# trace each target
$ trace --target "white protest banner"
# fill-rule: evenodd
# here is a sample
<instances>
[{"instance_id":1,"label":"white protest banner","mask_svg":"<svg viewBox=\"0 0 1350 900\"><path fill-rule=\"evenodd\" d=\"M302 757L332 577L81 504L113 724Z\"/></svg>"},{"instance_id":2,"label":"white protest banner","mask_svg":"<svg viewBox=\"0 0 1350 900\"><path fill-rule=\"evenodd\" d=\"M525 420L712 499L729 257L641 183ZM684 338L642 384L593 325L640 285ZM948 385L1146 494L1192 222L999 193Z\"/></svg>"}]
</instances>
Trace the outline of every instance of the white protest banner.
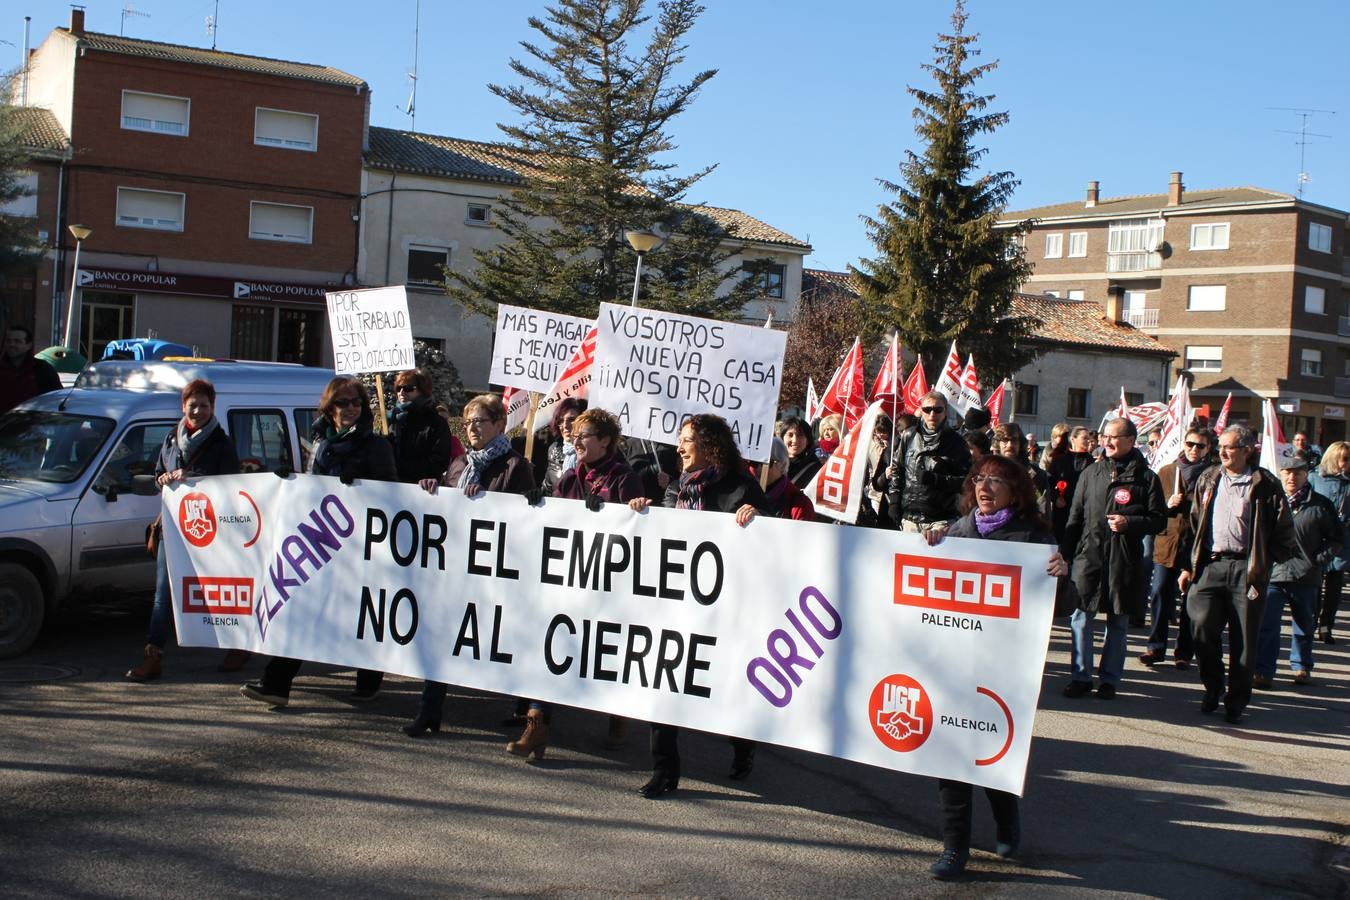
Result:
<instances>
[{"instance_id":1,"label":"white protest banner","mask_svg":"<svg viewBox=\"0 0 1350 900\"><path fill-rule=\"evenodd\" d=\"M547 393L558 381L563 369L572 358L593 322L585 318L499 304L489 379L490 384L521 388L536 393Z\"/></svg>"},{"instance_id":2,"label":"white protest banner","mask_svg":"<svg viewBox=\"0 0 1350 900\"><path fill-rule=\"evenodd\" d=\"M615 413L627 436L675 445L682 423L693 414L714 413L727 419L742 455L750 461L767 460L772 440L786 340L786 332L604 302L597 320L598 334L594 380L590 387L590 403Z\"/></svg>"},{"instance_id":3,"label":"white protest banner","mask_svg":"<svg viewBox=\"0 0 1350 900\"><path fill-rule=\"evenodd\" d=\"M892 769L954 779L1021 793L1044 664L1056 583L1043 573L1053 546L951 539L931 549L919 535L759 517L741 529L731 515L655 508L641 515L618 503L591 513L581 502L551 498L532 508L517 496L486 493L470 499L454 488L430 495L411 485L257 473L180 482L163 493L166 549L179 639L183 645L225 647L394 673L790 746Z\"/></svg>"},{"instance_id":4,"label":"white protest banner","mask_svg":"<svg viewBox=\"0 0 1350 900\"><path fill-rule=\"evenodd\" d=\"M334 351L334 369L337 374L352 375L371 372L400 371L416 368L405 286L397 285L385 287L326 293L329 323Z\"/></svg>"},{"instance_id":5,"label":"white protest banner","mask_svg":"<svg viewBox=\"0 0 1350 900\"><path fill-rule=\"evenodd\" d=\"M1176 460L1181 453L1184 445L1184 437L1194 415L1190 400L1189 385L1184 374L1179 374L1162 423L1162 431L1158 445L1154 450L1150 465L1156 473L1165 465Z\"/></svg>"}]
</instances>

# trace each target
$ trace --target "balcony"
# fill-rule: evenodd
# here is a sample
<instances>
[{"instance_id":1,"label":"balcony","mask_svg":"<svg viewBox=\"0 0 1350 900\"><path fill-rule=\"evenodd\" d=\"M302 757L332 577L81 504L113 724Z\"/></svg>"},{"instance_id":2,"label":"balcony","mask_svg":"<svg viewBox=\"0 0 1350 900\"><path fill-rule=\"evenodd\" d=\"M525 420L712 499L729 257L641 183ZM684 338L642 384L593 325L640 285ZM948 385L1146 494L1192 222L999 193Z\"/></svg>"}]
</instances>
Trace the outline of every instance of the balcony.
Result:
<instances>
[{"instance_id":1,"label":"balcony","mask_svg":"<svg viewBox=\"0 0 1350 900\"><path fill-rule=\"evenodd\" d=\"M1107 272L1112 273L1119 273L1140 272L1158 269L1162 268L1162 258L1161 253L1148 251L1126 251L1122 252L1108 252L1107 259Z\"/></svg>"},{"instance_id":2,"label":"balcony","mask_svg":"<svg viewBox=\"0 0 1350 900\"><path fill-rule=\"evenodd\" d=\"M1334 393L1336 397L1350 397L1350 377L1335 377Z\"/></svg>"},{"instance_id":3,"label":"balcony","mask_svg":"<svg viewBox=\"0 0 1350 900\"><path fill-rule=\"evenodd\" d=\"M1339 336L1346 337L1350 337L1350 316L1338 316L1338 327L1337 332Z\"/></svg>"},{"instance_id":4,"label":"balcony","mask_svg":"<svg viewBox=\"0 0 1350 900\"><path fill-rule=\"evenodd\" d=\"M1159 309L1141 309L1127 310L1125 314L1125 322L1138 329L1157 329L1159 325Z\"/></svg>"}]
</instances>

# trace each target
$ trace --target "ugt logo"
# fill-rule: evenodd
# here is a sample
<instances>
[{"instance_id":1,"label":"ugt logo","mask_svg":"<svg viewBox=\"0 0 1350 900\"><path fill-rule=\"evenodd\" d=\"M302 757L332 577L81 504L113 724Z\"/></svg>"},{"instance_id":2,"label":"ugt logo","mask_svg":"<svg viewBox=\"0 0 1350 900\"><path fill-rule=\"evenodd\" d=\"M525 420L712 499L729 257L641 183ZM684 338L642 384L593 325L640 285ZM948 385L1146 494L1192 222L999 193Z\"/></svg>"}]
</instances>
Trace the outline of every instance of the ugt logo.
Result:
<instances>
[{"instance_id":1,"label":"ugt logo","mask_svg":"<svg viewBox=\"0 0 1350 900\"><path fill-rule=\"evenodd\" d=\"M178 518L179 529L189 543L198 548L203 548L209 545L215 537L217 531L215 511L208 496L200 492L192 492L185 495L180 503Z\"/></svg>"},{"instance_id":2,"label":"ugt logo","mask_svg":"<svg viewBox=\"0 0 1350 900\"><path fill-rule=\"evenodd\" d=\"M903 674L893 674L879 681L871 693L869 701L869 721L878 739L893 751L908 752L918 749L932 732L934 720L932 705L927 692L915 679Z\"/></svg>"}]
</instances>

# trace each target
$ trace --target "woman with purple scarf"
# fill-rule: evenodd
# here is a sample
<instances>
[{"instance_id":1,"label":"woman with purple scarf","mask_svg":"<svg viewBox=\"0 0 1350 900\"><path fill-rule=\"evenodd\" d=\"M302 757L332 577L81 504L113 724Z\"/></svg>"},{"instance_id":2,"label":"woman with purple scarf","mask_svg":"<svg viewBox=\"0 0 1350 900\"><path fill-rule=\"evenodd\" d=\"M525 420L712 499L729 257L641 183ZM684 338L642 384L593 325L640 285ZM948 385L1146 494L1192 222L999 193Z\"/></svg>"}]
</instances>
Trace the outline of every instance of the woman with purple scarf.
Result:
<instances>
[{"instance_id":1,"label":"woman with purple scarf","mask_svg":"<svg viewBox=\"0 0 1350 900\"><path fill-rule=\"evenodd\" d=\"M759 482L750 475L737 447L731 429L725 420L713 414L699 414L691 417L682 427L677 446L682 469L679 479L670 483L662 505L670 508L732 513L743 528L757 514L773 516ZM678 745L679 727L660 723L651 723L652 778L637 790L646 799L656 799L677 789L681 772ZM730 738L735 756L728 777L734 780L745 779L752 770L756 743L749 740ZM645 496L630 500L629 506L640 513L651 503Z\"/></svg>"},{"instance_id":2,"label":"woman with purple scarf","mask_svg":"<svg viewBox=\"0 0 1350 900\"><path fill-rule=\"evenodd\" d=\"M965 481L959 508L966 513L947 530L945 537L1025 542L1055 546L1057 542L1051 525L1039 511L1032 479L1020 461L997 455L988 455L973 465ZM943 880L959 878L968 860L971 839L973 786L967 783L939 778L944 850L930 870L934 876ZM997 826L996 853L1006 858L1016 854L1020 841L1020 819L1017 795L985 788ZM1054 577L1065 577L1070 567L1056 549L1049 557L1045 572ZM929 533L929 543L934 546L943 540L943 535Z\"/></svg>"}]
</instances>

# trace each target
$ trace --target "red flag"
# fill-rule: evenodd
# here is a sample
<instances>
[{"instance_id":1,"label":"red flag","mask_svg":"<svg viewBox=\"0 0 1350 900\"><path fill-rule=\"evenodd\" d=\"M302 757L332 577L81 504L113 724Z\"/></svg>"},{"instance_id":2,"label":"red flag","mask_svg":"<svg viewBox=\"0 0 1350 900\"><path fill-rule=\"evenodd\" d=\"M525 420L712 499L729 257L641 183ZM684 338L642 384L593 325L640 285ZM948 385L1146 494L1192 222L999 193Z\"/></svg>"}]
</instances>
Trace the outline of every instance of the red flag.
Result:
<instances>
[{"instance_id":1,"label":"red flag","mask_svg":"<svg viewBox=\"0 0 1350 900\"><path fill-rule=\"evenodd\" d=\"M902 394L902 404L904 412L915 415L922 403L922 399L929 391L929 386L926 380L921 355L917 355L915 364L905 382Z\"/></svg>"},{"instance_id":2,"label":"red flag","mask_svg":"<svg viewBox=\"0 0 1350 900\"><path fill-rule=\"evenodd\" d=\"M1227 426L1229 417L1232 397L1232 393L1229 392L1220 412L1213 426L1213 431L1217 434L1221 433Z\"/></svg>"},{"instance_id":3,"label":"red flag","mask_svg":"<svg viewBox=\"0 0 1350 900\"><path fill-rule=\"evenodd\" d=\"M978 374L971 354L968 358L967 364L961 374L959 395L954 405L958 413L964 417L969 410L980 406L981 402L979 391Z\"/></svg>"},{"instance_id":4,"label":"red flag","mask_svg":"<svg viewBox=\"0 0 1350 900\"><path fill-rule=\"evenodd\" d=\"M893 419L899 410L901 403L901 390L899 354L898 332L893 336L886 358L877 374L871 389L871 402L883 401L883 413Z\"/></svg>"},{"instance_id":5,"label":"red flag","mask_svg":"<svg viewBox=\"0 0 1350 900\"><path fill-rule=\"evenodd\" d=\"M839 369L835 372L820 399L822 409L828 413L842 414L844 418L844 427L846 431L861 418L867 407L866 397L864 391L864 373L860 340L856 338Z\"/></svg>"},{"instance_id":6,"label":"red flag","mask_svg":"<svg viewBox=\"0 0 1350 900\"><path fill-rule=\"evenodd\" d=\"M541 399L536 409L536 419L540 412L547 410L547 415L551 417L553 413L551 407L563 399L570 397L587 398L588 386L591 380L598 332L596 327L592 326L566 366L551 391Z\"/></svg>"},{"instance_id":7,"label":"red flag","mask_svg":"<svg viewBox=\"0 0 1350 900\"><path fill-rule=\"evenodd\" d=\"M990 413L990 426L996 428L1002 424L1001 417L1002 407L1004 402L1005 394L1006 380L1001 383L984 403L984 408Z\"/></svg>"}]
</instances>

